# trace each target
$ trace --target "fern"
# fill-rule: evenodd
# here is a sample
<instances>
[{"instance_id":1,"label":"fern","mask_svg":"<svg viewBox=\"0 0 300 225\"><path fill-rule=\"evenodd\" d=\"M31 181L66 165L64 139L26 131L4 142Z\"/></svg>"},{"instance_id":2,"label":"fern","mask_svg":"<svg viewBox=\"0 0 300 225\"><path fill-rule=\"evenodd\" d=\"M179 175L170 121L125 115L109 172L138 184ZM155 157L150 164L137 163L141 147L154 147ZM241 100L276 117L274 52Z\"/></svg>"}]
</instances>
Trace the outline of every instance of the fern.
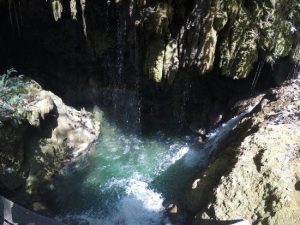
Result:
<instances>
[{"instance_id":1,"label":"fern","mask_svg":"<svg viewBox=\"0 0 300 225\"><path fill-rule=\"evenodd\" d=\"M26 89L27 83L24 79L24 75L17 75L17 71L14 68L7 70L6 74L0 75L0 121L2 117L3 118L10 116L15 112L18 105L19 105L23 98L26 93Z\"/></svg>"}]
</instances>

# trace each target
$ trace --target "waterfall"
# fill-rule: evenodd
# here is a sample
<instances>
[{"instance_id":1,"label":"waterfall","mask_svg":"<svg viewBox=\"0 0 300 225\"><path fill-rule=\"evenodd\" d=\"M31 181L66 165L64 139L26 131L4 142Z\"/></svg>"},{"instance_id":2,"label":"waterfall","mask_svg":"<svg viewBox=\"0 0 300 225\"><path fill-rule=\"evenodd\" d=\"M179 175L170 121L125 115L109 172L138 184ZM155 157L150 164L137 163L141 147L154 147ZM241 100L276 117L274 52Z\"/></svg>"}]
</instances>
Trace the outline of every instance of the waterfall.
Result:
<instances>
[{"instance_id":1,"label":"waterfall","mask_svg":"<svg viewBox=\"0 0 300 225\"><path fill-rule=\"evenodd\" d=\"M128 90L126 87L126 77L124 71L125 62L124 55L126 51L127 27L127 17L125 7L128 7L122 2L117 0L113 2L109 0L107 2L107 30L111 28L108 27L113 25L109 24L109 14L110 8L114 10L116 20L115 28L116 26L116 47L114 52L112 61L114 62L114 66L108 64L108 69L110 70L109 83L109 89L104 89L101 91L106 92L102 98L111 109L111 120L117 125L133 133L140 133L140 122L141 114L140 116L141 101L136 86L136 90Z\"/></svg>"},{"instance_id":2,"label":"waterfall","mask_svg":"<svg viewBox=\"0 0 300 225\"><path fill-rule=\"evenodd\" d=\"M185 79L184 83L184 87L182 99L181 114L181 122L184 122L185 120L185 113L187 105L189 101L191 85L190 78L187 76Z\"/></svg>"},{"instance_id":3,"label":"waterfall","mask_svg":"<svg viewBox=\"0 0 300 225\"><path fill-rule=\"evenodd\" d=\"M186 121L186 111L188 103L189 103L191 90L192 86L189 76L185 76L181 79L183 79L178 88L179 90L178 97L179 98L174 100L179 102L176 104L175 113L175 118L176 116L178 126L183 127Z\"/></svg>"},{"instance_id":4,"label":"waterfall","mask_svg":"<svg viewBox=\"0 0 300 225\"><path fill-rule=\"evenodd\" d=\"M113 89L111 93L112 97L113 111L113 120L119 125L123 127L128 131L137 134L141 133L140 132L140 116L141 118L140 111L140 107L141 109L140 102L140 98L136 92L134 91L130 91L123 89Z\"/></svg>"},{"instance_id":5,"label":"waterfall","mask_svg":"<svg viewBox=\"0 0 300 225\"><path fill-rule=\"evenodd\" d=\"M117 72L116 81L115 79L116 84L122 84L124 77L123 71L124 63L124 52L126 43L126 39L127 33L126 34L127 26L127 22L125 16L124 16L122 11L123 9L121 4L120 2L116 4L117 16L117 63L116 61L117 68Z\"/></svg>"}]
</instances>

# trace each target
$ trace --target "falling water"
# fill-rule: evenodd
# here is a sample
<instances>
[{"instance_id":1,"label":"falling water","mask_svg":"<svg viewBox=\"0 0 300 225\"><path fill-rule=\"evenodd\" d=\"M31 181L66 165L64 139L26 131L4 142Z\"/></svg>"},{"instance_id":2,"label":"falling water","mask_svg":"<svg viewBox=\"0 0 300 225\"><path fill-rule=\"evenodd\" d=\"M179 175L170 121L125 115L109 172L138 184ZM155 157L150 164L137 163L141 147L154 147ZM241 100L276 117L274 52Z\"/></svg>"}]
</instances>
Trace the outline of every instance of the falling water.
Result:
<instances>
[{"instance_id":1,"label":"falling water","mask_svg":"<svg viewBox=\"0 0 300 225\"><path fill-rule=\"evenodd\" d=\"M181 120L185 120L185 113L187 104L189 100L191 85L189 78L190 77L186 77L184 82L184 86L182 103L181 114L182 114L181 116Z\"/></svg>"},{"instance_id":2,"label":"falling water","mask_svg":"<svg viewBox=\"0 0 300 225\"><path fill-rule=\"evenodd\" d=\"M140 119L141 118L140 111L141 105L140 98L137 93L136 91L129 91L122 89L113 89L111 95L112 93L112 98L113 110L112 117L111 119L117 124L121 125L122 127L126 127L126 130L136 134L140 133L141 128Z\"/></svg>"},{"instance_id":3,"label":"falling water","mask_svg":"<svg viewBox=\"0 0 300 225\"><path fill-rule=\"evenodd\" d=\"M122 8L125 7L121 1L115 1L116 27L116 40L115 61L116 69L110 75L110 85L108 89L104 89L106 97L102 98L106 101L112 110L110 113L110 118L112 122L116 125L120 125L127 128L125 129L133 133L138 133L140 130L140 115L141 101L138 93L138 89L136 86L135 90L127 90L126 87L124 69L124 56L126 48L127 28L127 21L125 13L127 11ZM107 1L108 9L113 6L110 1Z\"/></svg>"},{"instance_id":4,"label":"falling water","mask_svg":"<svg viewBox=\"0 0 300 225\"><path fill-rule=\"evenodd\" d=\"M119 84L121 83L119 82L123 82L123 74L124 60L124 56L125 42L126 36L127 22L125 18L124 17L122 10L122 6L120 2L118 2L116 7L117 11L117 64L116 62L117 68L117 72L116 83Z\"/></svg>"}]
</instances>

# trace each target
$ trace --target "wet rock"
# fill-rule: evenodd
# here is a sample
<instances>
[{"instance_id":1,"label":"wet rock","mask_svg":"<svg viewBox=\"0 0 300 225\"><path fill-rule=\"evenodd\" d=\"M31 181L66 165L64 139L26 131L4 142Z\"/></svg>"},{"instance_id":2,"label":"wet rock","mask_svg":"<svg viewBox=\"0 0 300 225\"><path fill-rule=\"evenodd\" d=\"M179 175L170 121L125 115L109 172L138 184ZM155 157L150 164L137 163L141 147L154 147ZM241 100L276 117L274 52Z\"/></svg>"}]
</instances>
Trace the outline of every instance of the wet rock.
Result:
<instances>
[{"instance_id":1,"label":"wet rock","mask_svg":"<svg viewBox=\"0 0 300 225\"><path fill-rule=\"evenodd\" d=\"M188 192L187 201L189 209L196 214L195 225L204 219L210 219L222 221L240 219L247 219L253 224L285 224L290 225L298 224L300 220L300 212L299 207L300 197L298 187L300 173L299 164L300 135L299 110L300 104L299 97L300 83L298 79L284 83L282 87L273 89L265 94L264 99L254 113L246 117L236 127L231 135L230 140L223 148L209 167L206 172L198 176ZM248 101L249 105L262 97L260 96Z\"/></svg>"},{"instance_id":2,"label":"wet rock","mask_svg":"<svg viewBox=\"0 0 300 225\"><path fill-rule=\"evenodd\" d=\"M231 115L229 116L233 117L234 115L238 115L242 113L250 107L252 107L258 105L259 103L264 104L260 102L264 99L264 98L265 96L264 92L263 94L260 94L254 97L250 97L247 99L245 99L237 101L231 109Z\"/></svg>"},{"instance_id":3,"label":"wet rock","mask_svg":"<svg viewBox=\"0 0 300 225\"><path fill-rule=\"evenodd\" d=\"M176 204L169 204L166 209L169 214L174 214L178 213L178 208Z\"/></svg>"},{"instance_id":4,"label":"wet rock","mask_svg":"<svg viewBox=\"0 0 300 225\"><path fill-rule=\"evenodd\" d=\"M252 2L233 1L225 2L216 0L206 2L202 1L196 1L195 5L187 20L180 31L179 38L181 44L179 50L182 56L179 61L183 67L191 67L196 66L202 75L212 70L215 62L216 55L220 53L219 67L224 75L237 79L241 79L247 77L251 72L254 62L256 62L259 56L272 65L281 57L292 55L292 47L296 42L296 37L293 33L293 23L281 9L285 1L278 1L274 4L268 1ZM221 42L219 46L216 45L217 41ZM298 51L295 51L295 59ZM291 14L293 9L289 8ZM264 53L260 55L259 51ZM274 36L276 40L274 43Z\"/></svg>"}]
</instances>

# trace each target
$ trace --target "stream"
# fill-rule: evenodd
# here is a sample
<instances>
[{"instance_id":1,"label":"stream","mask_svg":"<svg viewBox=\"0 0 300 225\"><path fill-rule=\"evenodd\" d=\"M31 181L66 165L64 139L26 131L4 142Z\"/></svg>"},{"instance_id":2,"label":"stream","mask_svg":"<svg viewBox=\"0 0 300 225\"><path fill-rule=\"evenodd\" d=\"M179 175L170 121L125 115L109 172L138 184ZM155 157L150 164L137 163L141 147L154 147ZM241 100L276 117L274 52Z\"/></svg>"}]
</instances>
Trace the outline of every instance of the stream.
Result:
<instances>
[{"instance_id":1,"label":"stream","mask_svg":"<svg viewBox=\"0 0 300 225\"><path fill-rule=\"evenodd\" d=\"M49 190L47 203L58 219L70 224L111 225L117 224L124 225L148 225L171 224L164 210L169 203L179 203L184 200L185 192L191 184L196 174L208 165L209 160L217 147L226 137L229 132L249 110L225 123L210 133L204 144L195 144L194 138L188 135L179 137L162 131L156 131L151 134L143 135L135 130L128 129L132 124L127 118L126 123L117 124L108 118L111 113L103 114L101 121L101 133L94 152L90 155L88 160L84 160L75 166L62 171L55 179ZM179 215L177 224L183 224L186 219L185 215Z\"/></svg>"}]
</instances>

